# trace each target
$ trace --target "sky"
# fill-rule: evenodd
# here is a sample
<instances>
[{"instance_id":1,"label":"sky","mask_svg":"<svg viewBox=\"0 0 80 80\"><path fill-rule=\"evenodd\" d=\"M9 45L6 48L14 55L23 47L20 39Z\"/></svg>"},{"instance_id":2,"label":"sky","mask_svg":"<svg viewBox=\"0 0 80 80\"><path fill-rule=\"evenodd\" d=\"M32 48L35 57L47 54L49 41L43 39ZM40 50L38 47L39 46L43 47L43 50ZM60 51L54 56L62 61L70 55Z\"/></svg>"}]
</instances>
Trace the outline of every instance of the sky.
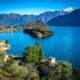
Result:
<instances>
[{"instance_id":1,"label":"sky","mask_svg":"<svg viewBox=\"0 0 80 80\"><path fill-rule=\"evenodd\" d=\"M37 15L43 12L51 10L60 10L70 7L76 8L80 8L80 0L0 0L0 11L1 15L3 13L12 13L27 14L36 14Z\"/></svg>"}]
</instances>

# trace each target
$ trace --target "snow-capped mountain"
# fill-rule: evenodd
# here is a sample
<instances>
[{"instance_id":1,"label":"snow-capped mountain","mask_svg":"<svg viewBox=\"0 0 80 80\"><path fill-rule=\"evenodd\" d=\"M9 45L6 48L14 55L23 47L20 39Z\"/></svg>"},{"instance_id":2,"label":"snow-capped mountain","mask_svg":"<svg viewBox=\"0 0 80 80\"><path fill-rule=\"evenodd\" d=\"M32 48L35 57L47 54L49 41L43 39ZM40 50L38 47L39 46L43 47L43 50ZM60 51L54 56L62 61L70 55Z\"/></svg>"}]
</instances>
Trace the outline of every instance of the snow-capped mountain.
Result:
<instances>
[{"instance_id":1,"label":"snow-capped mountain","mask_svg":"<svg viewBox=\"0 0 80 80\"><path fill-rule=\"evenodd\" d=\"M67 7L69 8L67 8L63 10L67 12L71 12L75 9L71 7Z\"/></svg>"},{"instance_id":2,"label":"snow-capped mountain","mask_svg":"<svg viewBox=\"0 0 80 80\"><path fill-rule=\"evenodd\" d=\"M80 26L80 9L77 9L73 11L68 14L67 14L60 16L54 18L47 22L47 24L57 26Z\"/></svg>"}]
</instances>

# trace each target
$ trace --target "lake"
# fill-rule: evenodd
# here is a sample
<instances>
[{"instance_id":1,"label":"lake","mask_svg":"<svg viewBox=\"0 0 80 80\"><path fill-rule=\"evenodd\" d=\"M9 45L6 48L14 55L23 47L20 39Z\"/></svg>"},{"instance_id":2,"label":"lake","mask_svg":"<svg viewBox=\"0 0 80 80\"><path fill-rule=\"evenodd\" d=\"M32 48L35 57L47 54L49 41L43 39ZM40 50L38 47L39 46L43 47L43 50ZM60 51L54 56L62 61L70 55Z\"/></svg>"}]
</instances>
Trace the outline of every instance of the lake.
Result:
<instances>
[{"instance_id":1,"label":"lake","mask_svg":"<svg viewBox=\"0 0 80 80\"><path fill-rule=\"evenodd\" d=\"M24 51L25 47L29 45L32 45L36 42L40 42L43 50L45 54L46 57L50 57L52 56L56 58L58 60L65 60L70 61L73 65L75 67L80 67L80 27L51 27L50 29L54 31L55 33L54 35L49 37L43 38L34 38L27 34L25 34L21 31L7 32L3 33L5 32L0 32L0 40L8 40L11 46L10 50L7 52L21 56L23 51Z\"/></svg>"}]
</instances>

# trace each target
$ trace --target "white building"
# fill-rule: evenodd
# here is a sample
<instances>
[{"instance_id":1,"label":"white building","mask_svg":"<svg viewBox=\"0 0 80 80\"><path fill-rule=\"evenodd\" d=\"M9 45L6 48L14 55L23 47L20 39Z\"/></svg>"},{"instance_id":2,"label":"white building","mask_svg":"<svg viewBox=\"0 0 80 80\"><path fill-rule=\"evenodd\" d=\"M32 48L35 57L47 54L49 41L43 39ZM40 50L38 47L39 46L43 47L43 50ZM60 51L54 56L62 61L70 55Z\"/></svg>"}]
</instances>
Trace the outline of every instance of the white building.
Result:
<instances>
[{"instance_id":1,"label":"white building","mask_svg":"<svg viewBox=\"0 0 80 80\"><path fill-rule=\"evenodd\" d=\"M49 64L56 64L56 59L54 57L50 57L48 58Z\"/></svg>"},{"instance_id":2,"label":"white building","mask_svg":"<svg viewBox=\"0 0 80 80\"><path fill-rule=\"evenodd\" d=\"M57 62L56 60L57 59L53 57L49 57L49 58L41 62L49 66L55 66Z\"/></svg>"}]
</instances>

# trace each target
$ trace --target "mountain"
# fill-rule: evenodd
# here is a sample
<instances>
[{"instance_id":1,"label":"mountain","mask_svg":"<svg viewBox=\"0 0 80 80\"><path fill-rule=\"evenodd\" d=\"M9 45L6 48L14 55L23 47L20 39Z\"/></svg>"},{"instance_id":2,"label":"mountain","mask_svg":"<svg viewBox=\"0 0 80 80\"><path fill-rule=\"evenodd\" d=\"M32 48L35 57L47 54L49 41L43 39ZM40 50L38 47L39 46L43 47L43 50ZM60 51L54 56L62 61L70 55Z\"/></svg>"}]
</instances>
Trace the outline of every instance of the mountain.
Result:
<instances>
[{"instance_id":1,"label":"mountain","mask_svg":"<svg viewBox=\"0 0 80 80\"><path fill-rule=\"evenodd\" d=\"M61 10L63 11L48 11L43 13L38 16L38 20L45 22L49 21L51 19L61 15L64 15L70 12L65 11Z\"/></svg>"},{"instance_id":2,"label":"mountain","mask_svg":"<svg viewBox=\"0 0 80 80\"><path fill-rule=\"evenodd\" d=\"M71 12L74 10L72 7L67 7L69 8L64 9L64 11Z\"/></svg>"},{"instance_id":3,"label":"mountain","mask_svg":"<svg viewBox=\"0 0 80 80\"><path fill-rule=\"evenodd\" d=\"M57 26L80 26L80 9L76 9L78 10L75 10L68 14L56 17L57 18L54 18L47 22L47 24Z\"/></svg>"},{"instance_id":4,"label":"mountain","mask_svg":"<svg viewBox=\"0 0 80 80\"><path fill-rule=\"evenodd\" d=\"M29 22L36 21L37 20L37 16L33 15L22 15L14 13L9 13L11 14L0 14L0 25L2 26L6 26L19 25L24 25L28 23Z\"/></svg>"},{"instance_id":5,"label":"mountain","mask_svg":"<svg viewBox=\"0 0 80 80\"><path fill-rule=\"evenodd\" d=\"M14 13L6 14L0 14L0 26L6 26L19 25L24 25L30 22L39 21L45 22L45 23L54 18L58 16L64 15L69 13L72 11L64 10L56 11L58 10L54 11L47 11L43 13L42 13L39 15L22 15ZM69 10L71 10L70 7Z\"/></svg>"},{"instance_id":6,"label":"mountain","mask_svg":"<svg viewBox=\"0 0 80 80\"><path fill-rule=\"evenodd\" d=\"M52 11L48 11L43 13L38 16L38 20L42 21L46 23L50 20L56 17L67 14L75 10L73 9L75 8L69 7L67 8L59 11L57 10L53 11L52 9Z\"/></svg>"}]
</instances>

